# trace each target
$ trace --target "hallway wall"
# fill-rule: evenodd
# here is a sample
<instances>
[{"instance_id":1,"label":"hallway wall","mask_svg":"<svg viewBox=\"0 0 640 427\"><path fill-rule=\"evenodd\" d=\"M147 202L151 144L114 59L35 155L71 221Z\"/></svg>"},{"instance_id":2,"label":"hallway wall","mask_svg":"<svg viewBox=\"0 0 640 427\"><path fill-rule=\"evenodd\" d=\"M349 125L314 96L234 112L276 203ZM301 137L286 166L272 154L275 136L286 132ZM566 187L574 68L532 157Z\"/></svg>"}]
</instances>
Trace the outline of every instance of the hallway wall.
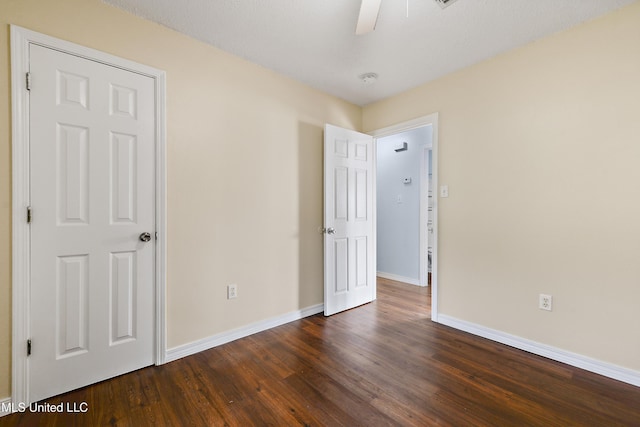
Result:
<instances>
[{"instance_id":1,"label":"hallway wall","mask_svg":"<svg viewBox=\"0 0 640 427\"><path fill-rule=\"evenodd\" d=\"M427 126L406 132L377 139L377 268L378 272L394 275L400 280L415 284L419 284L420 274L420 215L421 165L424 155L424 146L431 146L431 127ZM396 152L395 148L405 142L409 145L407 151ZM404 178L411 178L411 183L405 185Z\"/></svg>"}]
</instances>

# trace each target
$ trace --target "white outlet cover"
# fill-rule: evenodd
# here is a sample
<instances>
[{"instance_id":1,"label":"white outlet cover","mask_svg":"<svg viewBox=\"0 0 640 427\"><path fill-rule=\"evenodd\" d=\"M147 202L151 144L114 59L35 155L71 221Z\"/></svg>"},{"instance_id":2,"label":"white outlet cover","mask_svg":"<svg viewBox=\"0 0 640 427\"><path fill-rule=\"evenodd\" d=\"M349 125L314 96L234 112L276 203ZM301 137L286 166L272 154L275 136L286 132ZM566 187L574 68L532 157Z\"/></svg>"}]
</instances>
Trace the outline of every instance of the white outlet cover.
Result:
<instances>
[{"instance_id":1,"label":"white outlet cover","mask_svg":"<svg viewBox=\"0 0 640 427\"><path fill-rule=\"evenodd\" d=\"M540 294L539 297L539 308L543 310L552 311L552 296L550 295L544 294Z\"/></svg>"},{"instance_id":2,"label":"white outlet cover","mask_svg":"<svg viewBox=\"0 0 640 427\"><path fill-rule=\"evenodd\" d=\"M227 299L232 299L237 298L237 285L235 284L231 284L227 286Z\"/></svg>"}]
</instances>

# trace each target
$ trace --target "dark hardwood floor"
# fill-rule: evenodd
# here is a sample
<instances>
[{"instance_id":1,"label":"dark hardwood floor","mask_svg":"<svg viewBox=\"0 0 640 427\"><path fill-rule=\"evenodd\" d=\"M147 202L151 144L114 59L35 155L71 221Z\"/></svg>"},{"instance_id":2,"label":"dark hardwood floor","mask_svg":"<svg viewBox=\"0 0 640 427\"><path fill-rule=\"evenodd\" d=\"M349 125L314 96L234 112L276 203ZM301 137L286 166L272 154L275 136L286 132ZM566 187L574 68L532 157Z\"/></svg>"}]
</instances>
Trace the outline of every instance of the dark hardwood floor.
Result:
<instances>
[{"instance_id":1,"label":"dark hardwood floor","mask_svg":"<svg viewBox=\"0 0 640 427\"><path fill-rule=\"evenodd\" d=\"M327 426L425 426L436 425L471 426L640 426L640 388L609 379L430 322L430 297L427 289L379 279L378 301L328 318L317 315L276 328L161 366L144 369L50 399L48 403L70 405L77 408L86 401L88 411L84 413L17 413L0 418L0 426L248 426L261 425L284 426L304 425Z\"/></svg>"}]
</instances>

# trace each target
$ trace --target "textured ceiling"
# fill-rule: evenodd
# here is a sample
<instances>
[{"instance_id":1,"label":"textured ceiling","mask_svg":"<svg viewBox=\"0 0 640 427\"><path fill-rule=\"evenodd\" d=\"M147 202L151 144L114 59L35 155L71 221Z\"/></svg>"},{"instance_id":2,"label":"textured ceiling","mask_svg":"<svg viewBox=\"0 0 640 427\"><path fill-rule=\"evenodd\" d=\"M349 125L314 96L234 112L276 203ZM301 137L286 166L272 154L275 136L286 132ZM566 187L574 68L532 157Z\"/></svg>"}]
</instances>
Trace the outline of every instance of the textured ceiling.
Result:
<instances>
[{"instance_id":1,"label":"textured ceiling","mask_svg":"<svg viewBox=\"0 0 640 427\"><path fill-rule=\"evenodd\" d=\"M636 0L458 0L443 10L432 0L383 0L375 31L361 36L354 35L361 0L102 0L105 2L188 35L358 105L364 105L396 94L500 53L599 16ZM357 77L366 72L378 73L379 77L375 83L366 86Z\"/></svg>"}]
</instances>

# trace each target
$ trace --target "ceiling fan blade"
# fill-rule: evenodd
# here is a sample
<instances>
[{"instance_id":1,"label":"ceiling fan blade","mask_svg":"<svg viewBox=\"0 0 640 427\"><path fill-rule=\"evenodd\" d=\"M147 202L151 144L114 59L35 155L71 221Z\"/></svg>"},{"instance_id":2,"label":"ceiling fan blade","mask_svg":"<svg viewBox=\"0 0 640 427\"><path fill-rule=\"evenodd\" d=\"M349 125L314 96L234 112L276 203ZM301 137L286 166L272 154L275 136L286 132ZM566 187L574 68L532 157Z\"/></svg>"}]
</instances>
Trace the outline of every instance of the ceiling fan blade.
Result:
<instances>
[{"instance_id":1,"label":"ceiling fan blade","mask_svg":"<svg viewBox=\"0 0 640 427\"><path fill-rule=\"evenodd\" d=\"M381 3L381 0L362 0L361 5L360 11L356 28L356 35L360 35L365 34L374 30L376 24Z\"/></svg>"}]
</instances>

